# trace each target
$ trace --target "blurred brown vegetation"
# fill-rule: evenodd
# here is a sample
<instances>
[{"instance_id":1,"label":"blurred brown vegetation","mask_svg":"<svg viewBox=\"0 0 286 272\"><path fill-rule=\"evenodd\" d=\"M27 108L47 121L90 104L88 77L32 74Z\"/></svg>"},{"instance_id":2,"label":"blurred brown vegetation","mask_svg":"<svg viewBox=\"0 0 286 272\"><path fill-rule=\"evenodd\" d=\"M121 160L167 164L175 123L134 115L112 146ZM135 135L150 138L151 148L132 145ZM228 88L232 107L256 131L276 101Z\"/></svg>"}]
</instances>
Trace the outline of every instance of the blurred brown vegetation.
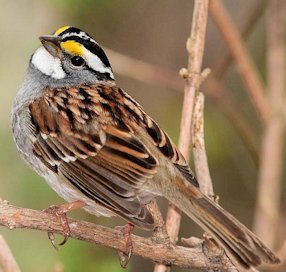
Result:
<instances>
[{"instance_id":1,"label":"blurred brown vegetation","mask_svg":"<svg viewBox=\"0 0 286 272\"><path fill-rule=\"evenodd\" d=\"M174 72L175 80L179 82L177 88L150 84L124 76L117 75L117 84L130 93L176 142L178 137L184 81L179 78L178 71L187 64L187 53L185 49L185 43L190 31L193 1L183 0L179 1L163 0L154 1L86 0L47 0L43 1L29 0L0 0L1 7L0 28L1 53L0 78L2 85L0 105L0 173L1 177L0 196L16 205L38 209L43 209L52 204L58 204L63 202L48 186L42 179L35 174L20 160L11 136L9 121L10 110L13 98L23 79L30 56L39 45L38 36L51 33L60 26L73 25L83 29L93 36L101 45L126 55ZM258 173L257 163L246 142L238 132L219 103L215 99L206 92L205 121L205 139L210 169L216 194L220 195L220 203L248 226L252 227L256 200ZM70 239L68 243L57 252L53 249L44 233L27 230L10 231L1 229L23 271L55 271L56 267L62 266L64 271L121 271L118 262L116 252L99 246L88 244ZM227 93L231 94L241 113L250 124L255 146L259 150L263 132L263 127L252 106L236 65L230 64L221 80ZM248 36L245 41L264 83L266 82L266 23L265 12L248 27ZM209 17L203 67L215 68L228 50L213 21ZM239 30L245 29L250 16L264 1L257 0L245 1L231 1L225 0L224 3ZM283 174L281 193L282 199L280 217L281 224L273 231L278 233L275 247L279 248L280 244L285 238L285 194L285 178ZM93 217L83 212L77 212L72 216L106 225L113 226L124 223L119 219L106 219ZM128 271L151 271L152 264L133 256ZM180 235L186 237L200 233L197 227L184 217ZM185 271L175 267L172 271ZM164 212L166 202L161 202ZM285 174L285 160L283 162ZM113 60L110 54L111 65Z\"/></svg>"}]
</instances>

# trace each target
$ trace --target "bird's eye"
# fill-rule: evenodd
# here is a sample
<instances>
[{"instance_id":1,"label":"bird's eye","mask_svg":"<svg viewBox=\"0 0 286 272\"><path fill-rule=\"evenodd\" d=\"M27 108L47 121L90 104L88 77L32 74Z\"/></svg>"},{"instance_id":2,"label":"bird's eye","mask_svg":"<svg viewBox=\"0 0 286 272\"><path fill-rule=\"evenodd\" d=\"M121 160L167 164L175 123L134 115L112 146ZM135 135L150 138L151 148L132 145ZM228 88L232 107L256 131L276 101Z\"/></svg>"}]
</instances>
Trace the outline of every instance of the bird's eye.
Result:
<instances>
[{"instance_id":1,"label":"bird's eye","mask_svg":"<svg viewBox=\"0 0 286 272\"><path fill-rule=\"evenodd\" d=\"M79 56L75 56L71 58L71 63L73 66L80 67L84 65L85 64L85 60L81 57Z\"/></svg>"}]
</instances>

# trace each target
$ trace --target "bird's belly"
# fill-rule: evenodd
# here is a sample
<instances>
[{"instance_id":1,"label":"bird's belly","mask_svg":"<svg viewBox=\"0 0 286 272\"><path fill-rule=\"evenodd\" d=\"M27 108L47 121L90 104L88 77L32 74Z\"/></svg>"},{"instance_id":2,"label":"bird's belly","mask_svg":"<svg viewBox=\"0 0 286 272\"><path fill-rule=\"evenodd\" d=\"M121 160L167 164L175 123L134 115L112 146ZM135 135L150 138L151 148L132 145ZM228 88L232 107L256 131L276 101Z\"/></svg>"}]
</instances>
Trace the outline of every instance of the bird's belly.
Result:
<instances>
[{"instance_id":1,"label":"bird's belly","mask_svg":"<svg viewBox=\"0 0 286 272\"><path fill-rule=\"evenodd\" d=\"M41 171L41 174L37 171L46 181L53 190L61 197L66 201L69 202L77 201L78 200L82 201L87 204L86 205L83 209L85 210L91 214L98 216L103 216L107 217L114 216L112 212L105 208L99 205L93 200L87 197L83 194L71 184L68 181L60 179L59 176L47 168L47 172ZM42 166L45 167L45 165Z\"/></svg>"}]
</instances>

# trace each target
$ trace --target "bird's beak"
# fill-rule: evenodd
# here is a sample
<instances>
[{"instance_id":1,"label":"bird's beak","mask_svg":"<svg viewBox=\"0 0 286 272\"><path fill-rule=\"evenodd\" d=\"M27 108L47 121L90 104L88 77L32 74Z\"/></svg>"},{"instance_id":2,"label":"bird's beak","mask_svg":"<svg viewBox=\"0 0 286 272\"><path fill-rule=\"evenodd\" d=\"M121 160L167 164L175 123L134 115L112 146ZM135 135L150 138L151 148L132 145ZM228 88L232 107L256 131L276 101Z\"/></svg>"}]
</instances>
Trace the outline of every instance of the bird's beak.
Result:
<instances>
[{"instance_id":1,"label":"bird's beak","mask_svg":"<svg viewBox=\"0 0 286 272\"><path fill-rule=\"evenodd\" d=\"M40 36L39 38L45 49L53 56L57 58L62 59L63 55L60 45L61 39L61 37L54 35L43 35L45 36Z\"/></svg>"}]
</instances>

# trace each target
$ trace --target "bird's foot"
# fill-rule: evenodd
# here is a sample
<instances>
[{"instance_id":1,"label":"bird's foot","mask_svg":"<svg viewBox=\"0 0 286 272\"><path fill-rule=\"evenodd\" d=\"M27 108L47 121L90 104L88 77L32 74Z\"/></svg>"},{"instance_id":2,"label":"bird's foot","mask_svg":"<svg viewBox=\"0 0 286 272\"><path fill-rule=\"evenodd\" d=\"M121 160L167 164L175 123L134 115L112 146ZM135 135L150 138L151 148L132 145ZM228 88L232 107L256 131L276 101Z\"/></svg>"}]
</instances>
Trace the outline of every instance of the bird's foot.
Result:
<instances>
[{"instance_id":1,"label":"bird's foot","mask_svg":"<svg viewBox=\"0 0 286 272\"><path fill-rule=\"evenodd\" d=\"M60 246L64 245L67 241L70 235L71 231L68 222L67 216L67 212L69 212L73 210L79 209L87 205L82 201L78 200L70 203L66 203L61 205L53 205L46 209L44 211L50 214L52 214L59 218L63 229L64 237L63 241L58 244L59 245L56 244L53 232L48 232L48 237L52 244L55 249L58 249L58 246Z\"/></svg>"},{"instance_id":2,"label":"bird's foot","mask_svg":"<svg viewBox=\"0 0 286 272\"><path fill-rule=\"evenodd\" d=\"M119 229L123 236L125 241L125 245L126 247L124 253L123 251L119 251L118 254L121 267L126 268L129 262L130 258L132 254L133 246L131 235L134 228L134 225L131 223L129 223L124 226L119 226L115 228L118 229Z\"/></svg>"}]
</instances>

